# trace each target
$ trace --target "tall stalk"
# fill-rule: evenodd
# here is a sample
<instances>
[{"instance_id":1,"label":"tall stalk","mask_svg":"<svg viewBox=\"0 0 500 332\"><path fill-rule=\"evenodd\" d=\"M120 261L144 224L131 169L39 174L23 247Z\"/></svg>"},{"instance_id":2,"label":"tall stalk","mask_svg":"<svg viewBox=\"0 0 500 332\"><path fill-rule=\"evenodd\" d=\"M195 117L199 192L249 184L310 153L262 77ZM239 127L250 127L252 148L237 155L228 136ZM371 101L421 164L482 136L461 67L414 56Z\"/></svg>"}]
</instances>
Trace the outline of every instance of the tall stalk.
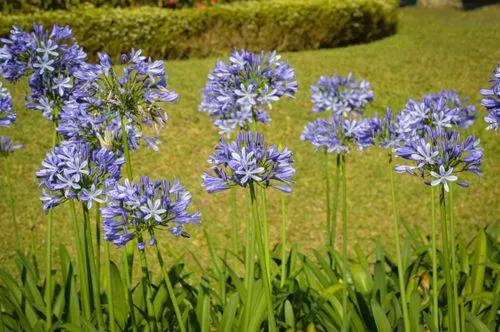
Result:
<instances>
[{"instance_id":1,"label":"tall stalk","mask_svg":"<svg viewBox=\"0 0 500 332\"><path fill-rule=\"evenodd\" d=\"M282 195L281 200L281 222L282 220L281 228L281 239L282 243L281 250L281 279L280 288L284 287L286 279L286 225L287 221L286 214L286 200L284 195Z\"/></svg>"},{"instance_id":2,"label":"tall stalk","mask_svg":"<svg viewBox=\"0 0 500 332\"><path fill-rule=\"evenodd\" d=\"M343 285L342 308L343 312L342 317L342 331L347 332L348 330L348 321L347 317L348 313L347 309L348 299L348 284L347 286L348 278L348 268L347 245L347 180L346 159L346 155L342 153L341 160L342 188L342 241L343 275Z\"/></svg>"},{"instance_id":3,"label":"tall stalk","mask_svg":"<svg viewBox=\"0 0 500 332\"><path fill-rule=\"evenodd\" d=\"M247 225L247 236L245 256L245 270L246 268L245 278L246 298L245 305L244 328L248 328L252 311L252 307L251 305L253 297L254 271L255 244L255 224L252 219Z\"/></svg>"},{"instance_id":4,"label":"tall stalk","mask_svg":"<svg viewBox=\"0 0 500 332\"><path fill-rule=\"evenodd\" d=\"M83 308L84 316L87 321L90 321L91 317L90 290L88 270L86 265L85 250L85 246L83 237L83 233L79 227L75 204L73 200L69 200L70 211L71 221L73 228L74 235L77 249L77 261L79 272L80 291L83 304L82 303Z\"/></svg>"},{"instance_id":5,"label":"tall stalk","mask_svg":"<svg viewBox=\"0 0 500 332\"><path fill-rule=\"evenodd\" d=\"M432 299L433 303L432 312L434 327L437 332L439 325L439 314L438 297L439 293L438 282L437 259L437 233L435 201L435 191L434 186L431 186L431 210L432 218L431 233L432 250L431 254L432 264Z\"/></svg>"},{"instance_id":6,"label":"tall stalk","mask_svg":"<svg viewBox=\"0 0 500 332\"><path fill-rule=\"evenodd\" d=\"M53 219L53 209L49 209L48 213L47 226L47 236L46 259L46 290L45 294L46 310L46 327L47 331L52 330L52 320L53 312L52 305L53 287L52 264L52 259ZM56 146L59 140L57 132L57 118L58 114L57 110L54 115L53 125L53 129L52 148Z\"/></svg>"},{"instance_id":7,"label":"tall stalk","mask_svg":"<svg viewBox=\"0 0 500 332\"><path fill-rule=\"evenodd\" d=\"M455 229L453 211L453 185L452 183L449 184L448 201L448 210L449 220L450 234L451 260L452 287L452 295L454 311L454 318L456 331L461 331L460 321L459 314L458 295L458 291L456 263L456 257L455 250L456 252L455 241Z\"/></svg>"},{"instance_id":8,"label":"tall stalk","mask_svg":"<svg viewBox=\"0 0 500 332\"><path fill-rule=\"evenodd\" d=\"M161 269L163 273L164 279L170 299L172 303L178 324L179 324L179 328L181 332L185 332L186 330L175 294L172 284L169 277L167 269L165 267L164 261L160 252L158 245L155 245L157 259L160 265Z\"/></svg>"},{"instance_id":9,"label":"tall stalk","mask_svg":"<svg viewBox=\"0 0 500 332\"><path fill-rule=\"evenodd\" d=\"M86 255L85 264L88 268L91 284L91 288L93 296L94 308L96 312L98 327L100 329L102 329L103 323L103 316L101 304L101 299L100 276L97 271L95 255L94 251L92 238L90 226L90 218L89 211L86 205L82 202L83 220L83 235L85 246L85 257Z\"/></svg>"},{"instance_id":10,"label":"tall stalk","mask_svg":"<svg viewBox=\"0 0 500 332\"><path fill-rule=\"evenodd\" d=\"M399 284L401 295L403 316L405 331L410 331L410 323L407 302L405 281L404 278L404 270L405 270L402 259L401 250L399 228L399 215L397 205L396 188L395 186L393 165L392 161L393 159L392 152L390 152L388 157L389 161L389 170L391 187L391 191L393 215L394 231L396 243L397 260L398 268L398 274Z\"/></svg>"},{"instance_id":11,"label":"tall stalk","mask_svg":"<svg viewBox=\"0 0 500 332\"><path fill-rule=\"evenodd\" d=\"M448 326L450 331L455 331L455 326L453 321L455 317L454 311L453 298L452 286L450 266L449 239L448 239L447 210L446 204L445 193L444 187L441 188L440 199L441 222L442 232L442 243L444 259L444 271L446 283L447 298L449 315L448 316Z\"/></svg>"},{"instance_id":12,"label":"tall stalk","mask_svg":"<svg viewBox=\"0 0 500 332\"><path fill-rule=\"evenodd\" d=\"M331 233L332 241L329 245L331 250L334 251L336 246L337 237L338 219L338 204L340 184L340 175L341 159L341 155L337 154L336 156L335 175L334 192L331 223Z\"/></svg>"},{"instance_id":13,"label":"tall stalk","mask_svg":"<svg viewBox=\"0 0 500 332\"><path fill-rule=\"evenodd\" d=\"M230 198L231 214L231 218L232 234L231 232L232 240L232 245L233 255L237 255L239 251L239 230L237 216L237 198L236 187L235 189L234 187L230 189ZM236 272L236 266L237 260L235 260L235 265L234 267Z\"/></svg>"},{"instance_id":14,"label":"tall stalk","mask_svg":"<svg viewBox=\"0 0 500 332\"><path fill-rule=\"evenodd\" d=\"M332 243L331 220L331 198L330 194L331 194L330 180L329 159L329 155L325 147L323 156L324 162L324 171L325 193L326 217L326 241L328 250L332 249L331 245Z\"/></svg>"},{"instance_id":15,"label":"tall stalk","mask_svg":"<svg viewBox=\"0 0 500 332\"><path fill-rule=\"evenodd\" d=\"M135 248L132 241L131 241L125 245L125 250L123 256L123 265L125 278L124 279L126 292L125 296L130 310L131 318L134 331L138 329L137 328L135 317L135 310L132 297L131 284L133 265ZM131 161L128 141L128 137L126 125L125 116L121 115L120 121L121 119L122 143L125 157L126 161L126 167L127 179L132 180L133 178L132 165Z\"/></svg>"},{"instance_id":16,"label":"tall stalk","mask_svg":"<svg viewBox=\"0 0 500 332\"><path fill-rule=\"evenodd\" d=\"M157 330L156 325L156 321L154 313L154 309L152 308L151 293L151 284L147 262L145 252L145 250L140 250L139 253L140 260L143 280L142 283L142 287L143 295L146 306L145 305L146 317L146 322L148 326L149 331Z\"/></svg>"},{"instance_id":17,"label":"tall stalk","mask_svg":"<svg viewBox=\"0 0 500 332\"><path fill-rule=\"evenodd\" d=\"M109 248L109 242L104 243L105 259L105 266L108 283L107 288L108 307L109 321L109 328L110 332L115 332L116 330L115 320L113 290L112 280L111 265L111 260Z\"/></svg>"},{"instance_id":18,"label":"tall stalk","mask_svg":"<svg viewBox=\"0 0 500 332\"><path fill-rule=\"evenodd\" d=\"M14 232L16 250L21 250L21 245L18 227L17 226L16 210L12 193L12 188L10 180L11 175L10 172L10 165L7 157L3 160L5 180L6 194L9 206L11 211L12 225Z\"/></svg>"},{"instance_id":19,"label":"tall stalk","mask_svg":"<svg viewBox=\"0 0 500 332\"><path fill-rule=\"evenodd\" d=\"M272 289L269 274L269 267L270 263L267 258L266 251L267 247L265 243L266 239L265 229L262 224L258 209L258 200L254 184L251 182L249 186L250 188L250 192L252 211L252 222L256 225L255 240L259 246L260 252L258 256L260 262L264 283L264 290L266 294L266 298L268 314L268 331L276 331L276 323L274 315L274 307L272 297Z\"/></svg>"}]
</instances>

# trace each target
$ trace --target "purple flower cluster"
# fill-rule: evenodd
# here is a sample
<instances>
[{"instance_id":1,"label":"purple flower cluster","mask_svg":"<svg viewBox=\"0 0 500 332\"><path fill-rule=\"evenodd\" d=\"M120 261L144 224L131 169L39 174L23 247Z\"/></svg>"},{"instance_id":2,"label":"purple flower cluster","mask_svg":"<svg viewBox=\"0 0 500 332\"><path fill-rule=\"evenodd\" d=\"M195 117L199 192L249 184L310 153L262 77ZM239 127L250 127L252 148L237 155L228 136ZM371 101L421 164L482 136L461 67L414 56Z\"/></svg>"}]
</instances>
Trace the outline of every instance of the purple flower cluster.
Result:
<instances>
[{"instance_id":1,"label":"purple flower cluster","mask_svg":"<svg viewBox=\"0 0 500 332\"><path fill-rule=\"evenodd\" d=\"M2 86L2 82L0 82L0 127L7 127L14 123L16 119L16 115L13 109L12 98L9 92Z\"/></svg>"},{"instance_id":2,"label":"purple flower cluster","mask_svg":"<svg viewBox=\"0 0 500 332\"><path fill-rule=\"evenodd\" d=\"M326 76L322 76L315 84L311 86L311 90L312 96L311 101L314 105L313 112L333 111L333 113L340 113L345 114L352 112L360 114L363 112L365 105L373 100L374 95L369 82L362 80L356 80L350 72L346 77L334 75L330 77Z\"/></svg>"},{"instance_id":3,"label":"purple flower cluster","mask_svg":"<svg viewBox=\"0 0 500 332\"><path fill-rule=\"evenodd\" d=\"M213 193L225 190L236 185L245 187L251 183L254 183L265 188L271 186L284 192L291 192L292 178L295 172L293 165L292 153L286 148L280 151L276 146L268 146L262 134L250 132L240 132L234 141L229 143L221 139L213 154L209 157L209 162L212 166L213 174L206 172L202 176L203 186L209 193Z\"/></svg>"},{"instance_id":4,"label":"purple flower cluster","mask_svg":"<svg viewBox=\"0 0 500 332\"><path fill-rule=\"evenodd\" d=\"M425 96L419 101L409 100L403 110L399 113L397 118L398 126L401 130L401 134L405 135L408 140L422 135L425 128L457 128L464 129L470 126L474 122L476 115L476 111L474 105L465 105L456 92L452 90L448 90L433 94L429 94Z\"/></svg>"},{"instance_id":5,"label":"purple flower cluster","mask_svg":"<svg viewBox=\"0 0 500 332\"><path fill-rule=\"evenodd\" d=\"M36 173L42 193L40 198L46 211L57 206L68 199L77 199L86 203L89 210L92 206L93 202L104 203L107 189L112 186L119 180L121 175L120 170L125 161L123 157L119 157L109 149L105 148L97 150L92 150L88 144L63 141L60 145L52 149L46 156L41 167Z\"/></svg>"},{"instance_id":6,"label":"purple flower cluster","mask_svg":"<svg viewBox=\"0 0 500 332\"><path fill-rule=\"evenodd\" d=\"M355 144L361 150L375 144L375 133L374 122L361 116L367 103L373 100L373 93L369 82L363 80L357 81L350 72L347 77L343 77L335 75L331 77L323 76L315 84L311 86L312 97L311 101L314 103L313 112L322 112L328 110L334 112L331 116L325 119L318 119L307 124L304 129L301 135L301 140L308 141L318 149L324 148L329 153L349 153L349 144Z\"/></svg>"},{"instance_id":7,"label":"purple flower cluster","mask_svg":"<svg viewBox=\"0 0 500 332\"><path fill-rule=\"evenodd\" d=\"M487 129L499 130L500 126L500 63L493 72L493 76L491 80L490 79L491 87L488 89L482 89L481 93L485 98L481 100L481 104L487 109L488 115L484 118L488 125Z\"/></svg>"},{"instance_id":8,"label":"purple flower cluster","mask_svg":"<svg viewBox=\"0 0 500 332\"><path fill-rule=\"evenodd\" d=\"M75 73L76 77L87 82L85 86L74 94L64 107L60 116L58 131L66 140L90 142L93 146L103 146L110 147L116 151L121 145L121 121L124 120L131 150L138 148L143 125L154 126L156 130L164 126L167 120L167 116L160 102L173 102L178 99L178 95L166 87L167 83L164 63L160 61L153 61L141 55L141 50L136 51L132 50L130 54L122 56L123 74L119 75L114 71L110 57L106 54L99 54L100 62L96 65L88 65ZM153 137L144 137L145 143L153 149L157 150L158 139Z\"/></svg>"},{"instance_id":9,"label":"purple flower cluster","mask_svg":"<svg viewBox=\"0 0 500 332\"><path fill-rule=\"evenodd\" d=\"M349 144L353 143L361 150L374 144L374 131L371 120L367 119L348 119L341 116L341 114L336 114L326 119L318 119L307 124L301 135L301 139L309 142L319 149L325 148L328 153L335 153L337 154L349 152Z\"/></svg>"},{"instance_id":10,"label":"purple flower cluster","mask_svg":"<svg viewBox=\"0 0 500 332\"><path fill-rule=\"evenodd\" d=\"M120 247L124 245L133 239L137 238L139 250L143 250L145 246L145 237L150 236L149 244L153 246L156 242L155 232L156 228L169 228L171 233L176 236L188 236L183 229L186 224L195 223L200 223L200 212L191 213L187 212L191 204L191 194L182 186L178 180L171 182L165 180L157 181L152 181L147 177L143 177L138 185L127 180L122 184L118 183L107 193L110 199L107 205L101 209L104 220L105 239Z\"/></svg>"},{"instance_id":11,"label":"purple flower cluster","mask_svg":"<svg viewBox=\"0 0 500 332\"><path fill-rule=\"evenodd\" d=\"M34 110L40 110L46 118L53 120L62 105L80 85L85 84L75 77L74 73L85 66L86 54L78 44L74 43L71 28L54 25L51 31L45 30L41 25L33 24L34 31L30 33L25 31L18 27L13 27L8 38L1 39L3 46L0 50L0 74L9 81L14 81L29 73L29 84L31 92L27 99L27 108Z\"/></svg>"},{"instance_id":12,"label":"purple flower cluster","mask_svg":"<svg viewBox=\"0 0 500 332\"><path fill-rule=\"evenodd\" d=\"M387 108L386 112L383 117L379 117L376 115L369 121L373 129L375 140L374 140L376 144L383 148L393 150L400 146L406 132L406 127L402 127L400 126L407 124L404 122L395 121L393 112L391 108Z\"/></svg>"},{"instance_id":13,"label":"purple flower cluster","mask_svg":"<svg viewBox=\"0 0 500 332\"><path fill-rule=\"evenodd\" d=\"M449 191L449 182L455 182L459 185L464 186L468 186L468 182L458 181L458 173L471 172L477 175L481 174L480 168L482 161L483 152L479 145L479 141L472 136L468 136L463 142L459 133L454 130L446 130L440 126L433 129L426 127L423 132L423 136L410 140L404 141L404 145L396 149L396 155L407 160L413 161L416 165L396 165L396 171L400 173L404 172L423 177L426 184L434 186L443 185L445 190Z\"/></svg>"},{"instance_id":14,"label":"purple flower cluster","mask_svg":"<svg viewBox=\"0 0 500 332\"><path fill-rule=\"evenodd\" d=\"M274 51L267 54L262 53L256 54L243 50L239 51L235 50L231 53L228 63L219 61L214 70L210 73L202 95L202 101L199 107L200 111L207 112L222 134L229 135L236 128L248 130L249 124L255 121L266 123L270 123L270 117L266 110L272 108L271 104L284 96L291 97L295 95L298 86L293 69L285 62L280 61L280 56Z\"/></svg>"}]
</instances>

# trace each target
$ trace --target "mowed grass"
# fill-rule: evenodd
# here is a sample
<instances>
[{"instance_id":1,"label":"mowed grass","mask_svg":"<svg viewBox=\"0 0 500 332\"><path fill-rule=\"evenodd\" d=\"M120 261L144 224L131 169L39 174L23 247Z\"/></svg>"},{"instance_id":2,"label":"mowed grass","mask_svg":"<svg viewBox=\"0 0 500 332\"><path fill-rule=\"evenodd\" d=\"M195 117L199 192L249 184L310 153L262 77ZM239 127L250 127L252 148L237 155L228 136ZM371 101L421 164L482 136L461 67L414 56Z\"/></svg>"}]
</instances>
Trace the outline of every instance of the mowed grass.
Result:
<instances>
[{"instance_id":1,"label":"mowed grass","mask_svg":"<svg viewBox=\"0 0 500 332\"><path fill-rule=\"evenodd\" d=\"M456 220L459 236L466 239L478 228L498 223L500 216L500 133L484 131L484 111L480 104L479 89L487 86L491 71L500 60L500 7L493 6L470 12L450 10L401 9L398 34L369 44L343 48L282 54L295 69L300 88L295 100L280 101L271 111L272 125L262 128L268 142L288 146L294 153L297 172L293 193L287 196L288 238L305 249L318 248L324 243L325 214L322 154L315 152L312 146L299 138L305 124L319 115L311 113L309 86L322 75L343 74L350 72L371 82L375 93L375 100L367 114L381 113L389 106L398 111L409 98L419 98L425 94L443 89L456 89L478 107L478 121L468 132L480 137L484 151L484 177L468 177L471 181L471 188L455 190ZM185 258L191 269L196 269L191 251L205 264L209 249L203 234L204 229L219 249L230 247L229 193L207 194L201 187L201 173L208 168L207 159L218 139L217 131L205 113L198 113L201 90L217 58L166 62L170 87L182 95L179 103L168 106L169 126L161 131L162 146L159 152L154 153L144 148L133 155L134 176L171 179L178 176L192 193L194 206L203 212L203 223L200 228L190 227L191 239L174 239L167 233L158 236L160 243L172 258ZM23 106L26 89L21 84L12 88L19 119L15 126L1 132L26 145L10 159L13 186L19 226L24 248L32 247L42 260L45 246L46 219L38 199L39 193L34 175L51 144L51 124L36 112L25 110ZM375 147L361 154L355 150L347 157L349 246L360 245L370 255L375 239L390 247L393 243L386 152ZM397 175L401 218L427 234L430 230L430 190L421 180L407 175ZM14 252L14 234L4 190L5 177L2 172L1 180L0 219L1 224L0 263L11 266ZM55 210L55 243L73 244L65 206ZM270 229L273 242L278 241L280 225L280 192L269 189ZM239 223L243 228L247 221L248 199L240 189ZM245 234L241 230L241 243Z\"/></svg>"}]
</instances>

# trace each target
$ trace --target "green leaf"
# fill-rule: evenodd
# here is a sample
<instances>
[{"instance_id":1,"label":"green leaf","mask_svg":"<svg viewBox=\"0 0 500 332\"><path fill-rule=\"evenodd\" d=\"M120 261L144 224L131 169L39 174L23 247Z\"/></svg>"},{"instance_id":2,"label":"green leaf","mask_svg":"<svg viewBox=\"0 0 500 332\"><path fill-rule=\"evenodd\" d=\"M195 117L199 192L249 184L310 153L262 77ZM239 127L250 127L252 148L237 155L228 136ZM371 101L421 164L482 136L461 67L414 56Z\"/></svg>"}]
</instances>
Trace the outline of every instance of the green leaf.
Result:
<instances>
[{"instance_id":1,"label":"green leaf","mask_svg":"<svg viewBox=\"0 0 500 332\"><path fill-rule=\"evenodd\" d=\"M372 299L371 304L371 305L378 331L383 332L388 332L392 331L392 329L389 321L387 318L385 313L379 303Z\"/></svg>"},{"instance_id":2,"label":"green leaf","mask_svg":"<svg viewBox=\"0 0 500 332\"><path fill-rule=\"evenodd\" d=\"M285 303L284 307L285 317L285 321L287 325L287 331L295 331L295 318L292 305L291 304L289 300L286 300Z\"/></svg>"},{"instance_id":3,"label":"green leaf","mask_svg":"<svg viewBox=\"0 0 500 332\"><path fill-rule=\"evenodd\" d=\"M228 301L225 306L221 322L219 326L218 331L227 332L233 331L235 328L234 324L239 303L239 294L236 292L230 296Z\"/></svg>"},{"instance_id":4,"label":"green leaf","mask_svg":"<svg viewBox=\"0 0 500 332\"><path fill-rule=\"evenodd\" d=\"M351 264L351 273L354 283L356 290L360 291L364 296L368 296L371 292L373 288L373 283L372 278L368 271L367 271L359 264Z\"/></svg>"}]
</instances>

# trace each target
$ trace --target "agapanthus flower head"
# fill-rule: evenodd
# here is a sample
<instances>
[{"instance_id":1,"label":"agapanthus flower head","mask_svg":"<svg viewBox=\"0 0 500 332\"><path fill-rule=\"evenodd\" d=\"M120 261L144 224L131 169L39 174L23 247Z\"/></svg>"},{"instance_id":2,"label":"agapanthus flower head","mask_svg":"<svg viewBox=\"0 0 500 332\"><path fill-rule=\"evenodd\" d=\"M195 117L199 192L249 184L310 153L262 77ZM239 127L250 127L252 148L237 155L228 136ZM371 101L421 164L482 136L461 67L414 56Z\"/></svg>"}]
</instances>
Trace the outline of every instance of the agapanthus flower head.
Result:
<instances>
[{"instance_id":1,"label":"agapanthus flower head","mask_svg":"<svg viewBox=\"0 0 500 332\"><path fill-rule=\"evenodd\" d=\"M65 141L48 152L42 164L42 167L35 173L39 181L39 186L42 193L40 198L43 203L44 210L48 210L55 207L69 199L76 199L86 203L87 207L91 209L93 202L104 203L107 189L113 186L121 177L121 167L125 161L123 157L117 155L109 149L105 148L96 150L92 150L90 144Z\"/></svg>"},{"instance_id":2,"label":"agapanthus flower head","mask_svg":"<svg viewBox=\"0 0 500 332\"><path fill-rule=\"evenodd\" d=\"M407 136L408 128L404 126L409 122L407 121L397 121L401 118L401 114L397 114L395 119L393 112L391 108L387 108L386 113L381 117L375 115L370 121L372 128L374 132L375 139L375 143L381 147L385 149L389 149L394 150L400 146L402 142Z\"/></svg>"},{"instance_id":3,"label":"agapanthus flower head","mask_svg":"<svg viewBox=\"0 0 500 332\"><path fill-rule=\"evenodd\" d=\"M458 175L468 172L478 175L482 174L480 169L482 161L483 153L478 141L472 136L468 136L464 141L456 130L446 130L440 127L433 129L427 127L424 131L423 136L410 140L404 141L404 145L396 149L396 155L402 158L413 162L413 165L397 165L395 170L400 173L404 172L422 177L426 183L433 186L442 185L447 192L451 181L463 186L468 186L468 183L459 179Z\"/></svg>"},{"instance_id":4,"label":"agapanthus flower head","mask_svg":"<svg viewBox=\"0 0 500 332\"><path fill-rule=\"evenodd\" d=\"M370 119L358 118L346 118L339 114L335 114L327 119L318 119L308 123L305 127L301 135L301 140L308 141L318 149L325 149L329 153L334 153L339 154L344 153L348 153L352 144L362 150L374 144L374 125Z\"/></svg>"},{"instance_id":5,"label":"agapanthus flower head","mask_svg":"<svg viewBox=\"0 0 500 332\"><path fill-rule=\"evenodd\" d=\"M149 238L149 245L156 244L157 231L162 228L169 229L174 236L188 236L183 227L188 224L199 224L201 214L197 212L189 212L192 198L190 193L180 183L177 179L171 182L165 180L153 181L143 176L138 184L126 180L122 183L116 183L108 193L109 200L106 206L101 209L104 221L103 226L105 239L121 247L136 237L139 249L143 251L146 238Z\"/></svg>"},{"instance_id":6,"label":"agapanthus flower head","mask_svg":"<svg viewBox=\"0 0 500 332\"><path fill-rule=\"evenodd\" d=\"M244 131L239 133L233 142L227 142L222 138L208 161L212 166L212 172L205 172L202 176L203 186L209 193L213 193L225 190L235 185L246 187L251 183L253 183L264 188L271 186L284 192L291 192L291 186L294 173L292 152L286 148L281 150L277 147L272 145L267 145L262 134Z\"/></svg>"},{"instance_id":7,"label":"agapanthus flower head","mask_svg":"<svg viewBox=\"0 0 500 332\"><path fill-rule=\"evenodd\" d=\"M285 62L280 60L280 56L274 51L267 54L263 53L252 53L245 50L233 50L227 62L219 61L213 71L209 74L207 82L202 94L202 101L199 107L200 111L207 112L222 134L229 135L235 128L248 129L250 123L255 122L270 123L270 117L266 110L272 109L272 103L284 96L293 97L297 90L298 85L292 67Z\"/></svg>"},{"instance_id":8,"label":"agapanthus flower head","mask_svg":"<svg viewBox=\"0 0 500 332\"><path fill-rule=\"evenodd\" d=\"M493 72L493 76L490 80L490 88L486 89L482 89L480 92L485 98L482 99L481 104L485 107L489 114L484 118L488 125L486 129L490 129L497 130L500 128L500 65L499 63Z\"/></svg>"},{"instance_id":9,"label":"agapanthus flower head","mask_svg":"<svg viewBox=\"0 0 500 332\"><path fill-rule=\"evenodd\" d=\"M19 144L14 144L10 138L5 136L0 136L0 155L1 157L5 157L17 150L23 147L23 145Z\"/></svg>"},{"instance_id":10,"label":"agapanthus flower head","mask_svg":"<svg viewBox=\"0 0 500 332\"><path fill-rule=\"evenodd\" d=\"M51 120L58 111L61 106L72 94L77 89L86 82L76 78L73 74L85 65L86 55L82 48L75 43L70 28L54 25L51 30L46 30L40 25L34 23L33 32L28 32L14 26L8 38L1 39L3 46L0 50L0 74L9 81L14 81L27 74L29 75L29 86L31 90L26 103L27 108L41 111L45 117Z\"/></svg>"},{"instance_id":11,"label":"agapanthus flower head","mask_svg":"<svg viewBox=\"0 0 500 332\"><path fill-rule=\"evenodd\" d=\"M119 75L112 66L112 62L110 56L104 53L99 53L99 63L94 66L86 66L81 70L74 73L76 77L87 80L87 84L73 95L62 110L59 122L58 131L65 139L76 140L84 140L95 145L121 147L121 122L123 118L126 126L130 149L136 149L139 145L139 139L142 135L142 126L153 126L157 131L166 124L167 118L162 103L175 101L179 98L176 93L168 89L164 63L160 61L154 61L143 56L141 50L132 50L130 54L123 57L124 65L123 72ZM144 137L144 142L153 149L157 149L158 139L153 137Z\"/></svg>"},{"instance_id":12,"label":"agapanthus flower head","mask_svg":"<svg viewBox=\"0 0 500 332\"><path fill-rule=\"evenodd\" d=\"M364 80L357 80L351 73L344 77L336 75L331 76L322 76L316 83L311 86L311 90L312 96L311 101L314 105L313 110L315 112L331 111L334 113L346 114L352 112L360 114L364 111L366 104L372 101L374 96L370 83Z\"/></svg>"},{"instance_id":13,"label":"agapanthus flower head","mask_svg":"<svg viewBox=\"0 0 500 332\"><path fill-rule=\"evenodd\" d=\"M458 93L452 90L445 90L438 93L433 93L426 95L419 101L413 100L409 100L404 108L398 116L398 126L402 128L406 128L407 139L423 135L424 129L428 127L433 128L443 128L447 129L454 128L464 129L470 126L474 122L476 115L475 105L465 105L464 101L459 97Z\"/></svg>"},{"instance_id":14,"label":"agapanthus flower head","mask_svg":"<svg viewBox=\"0 0 500 332\"><path fill-rule=\"evenodd\" d=\"M16 119L16 115L13 109L12 99L11 95L7 90L7 89L3 87L2 82L0 82L0 127L7 127L14 123Z\"/></svg>"}]
</instances>

